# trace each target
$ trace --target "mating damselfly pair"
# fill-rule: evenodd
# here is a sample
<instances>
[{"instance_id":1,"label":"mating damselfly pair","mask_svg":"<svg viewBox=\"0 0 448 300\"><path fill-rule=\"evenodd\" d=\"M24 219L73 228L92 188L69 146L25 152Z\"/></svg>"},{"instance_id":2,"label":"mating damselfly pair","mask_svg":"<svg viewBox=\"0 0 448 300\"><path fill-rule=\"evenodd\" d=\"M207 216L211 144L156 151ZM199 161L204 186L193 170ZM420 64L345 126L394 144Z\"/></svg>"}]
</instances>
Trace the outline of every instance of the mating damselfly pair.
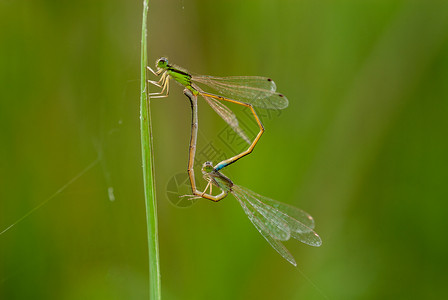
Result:
<instances>
[{"instance_id":1,"label":"mating damselfly pair","mask_svg":"<svg viewBox=\"0 0 448 300\"><path fill-rule=\"evenodd\" d=\"M148 81L152 84L161 88L160 92L148 94L153 98L160 98L169 96L169 83L171 78L185 88L184 93L190 100L192 111L192 117L188 172L193 195L190 198L203 198L217 202L223 199L230 193L237 199L247 216L262 235L276 251L292 264L296 266L296 262L285 246L280 242L288 240L292 237L311 246L321 246L321 238L314 231L314 220L309 214L295 207L267 198L235 184L219 171L252 152L264 131L264 128L253 106L265 109L284 109L289 105L286 97L276 91L276 86L273 80L267 77L251 76L239 76L221 77L192 75L187 71L177 66L169 64L167 58L160 58L156 63L156 70L148 69L155 75L161 78L157 81ZM248 149L213 166L210 162L205 162L202 169L203 176L208 183L204 191L199 191L196 186L195 176L193 167L195 158L198 126L197 95L201 95L217 114L245 141L249 144ZM235 103L249 108L258 125L260 130L252 142L240 127L236 115L223 102ZM205 92L197 84L202 84L216 91L216 93ZM217 195L211 194L213 185L220 189L221 193ZM210 188L210 194L205 193Z\"/></svg>"}]
</instances>

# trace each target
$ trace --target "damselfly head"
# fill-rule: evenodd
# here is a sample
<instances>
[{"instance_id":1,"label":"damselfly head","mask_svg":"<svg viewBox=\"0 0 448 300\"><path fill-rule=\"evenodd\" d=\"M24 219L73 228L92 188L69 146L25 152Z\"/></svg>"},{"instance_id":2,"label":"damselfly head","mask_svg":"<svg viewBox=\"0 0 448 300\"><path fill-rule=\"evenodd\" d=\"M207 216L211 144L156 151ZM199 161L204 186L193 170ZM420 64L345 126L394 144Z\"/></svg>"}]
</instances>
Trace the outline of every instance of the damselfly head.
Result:
<instances>
[{"instance_id":1,"label":"damselfly head","mask_svg":"<svg viewBox=\"0 0 448 300\"><path fill-rule=\"evenodd\" d=\"M208 161L204 163L202 167L202 172L204 175L209 173L213 171L214 169L212 162Z\"/></svg>"},{"instance_id":2,"label":"damselfly head","mask_svg":"<svg viewBox=\"0 0 448 300\"><path fill-rule=\"evenodd\" d=\"M167 69L168 67L168 59L164 57L162 57L158 59L156 63L156 68L159 69Z\"/></svg>"}]
</instances>

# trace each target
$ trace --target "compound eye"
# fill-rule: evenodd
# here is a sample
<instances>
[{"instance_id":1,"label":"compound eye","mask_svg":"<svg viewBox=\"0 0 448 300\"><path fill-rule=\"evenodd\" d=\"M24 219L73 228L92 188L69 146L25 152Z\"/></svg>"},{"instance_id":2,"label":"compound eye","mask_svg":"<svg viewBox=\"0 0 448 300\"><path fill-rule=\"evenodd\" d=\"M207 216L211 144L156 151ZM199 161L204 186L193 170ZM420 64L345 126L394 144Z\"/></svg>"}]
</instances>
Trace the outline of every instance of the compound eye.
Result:
<instances>
[{"instance_id":1,"label":"compound eye","mask_svg":"<svg viewBox=\"0 0 448 300\"><path fill-rule=\"evenodd\" d=\"M159 69L166 69L168 66L168 59L164 57L163 57L159 59L158 59L156 63L156 67Z\"/></svg>"},{"instance_id":2,"label":"compound eye","mask_svg":"<svg viewBox=\"0 0 448 300\"><path fill-rule=\"evenodd\" d=\"M203 167L213 166L212 162L208 161L206 161L205 163L204 161Z\"/></svg>"},{"instance_id":3,"label":"compound eye","mask_svg":"<svg viewBox=\"0 0 448 300\"><path fill-rule=\"evenodd\" d=\"M208 173L212 172L214 168L213 169L213 165L212 162L208 161L206 163L205 161L202 167L202 171L206 173Z\"/></svg>"}]
</instances>

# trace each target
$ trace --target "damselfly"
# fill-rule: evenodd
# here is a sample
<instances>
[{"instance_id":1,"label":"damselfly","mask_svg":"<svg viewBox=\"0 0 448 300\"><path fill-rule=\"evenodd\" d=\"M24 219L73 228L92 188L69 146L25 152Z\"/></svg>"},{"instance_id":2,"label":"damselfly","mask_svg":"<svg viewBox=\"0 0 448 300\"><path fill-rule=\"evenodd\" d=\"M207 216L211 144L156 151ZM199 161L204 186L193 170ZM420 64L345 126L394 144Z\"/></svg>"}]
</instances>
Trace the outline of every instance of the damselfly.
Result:
<instances>
[{"instance_id":1,"label":"damselfly","mask_svg":"<svg viewBox=\"0 0 448 300\"><path fill-rule=\"evenodd\" d=\"M161 88L161 92L148 94L153 98L160 98L169 96L169 79L171 78L192 92L194 96L201 95L206 101L225 122L243 139L250 145L248 149L228 159L222 161L215 166L215 170L219 170L234 162L252 152L253 149L264 131L264 128L253 107L254 106L266 109L285 109L288 105L288 99L282 94L276 92L276 86L273 80L267 77L251 76L241 76L219 77L192 75L187 71L177 66L169 64L167 58L161 58L156 61L156 71L148 67L151 72L157 76L161 76L159 81L148 81ZM252 142L250 140L241 128L235 114L226 106L222 103L223 101L238 104L249 108L251 111L259 127L260 131ZM204 84L217 92L219 94L213 94L202 90L197 84Z\"/></svg>"}]
</instances>

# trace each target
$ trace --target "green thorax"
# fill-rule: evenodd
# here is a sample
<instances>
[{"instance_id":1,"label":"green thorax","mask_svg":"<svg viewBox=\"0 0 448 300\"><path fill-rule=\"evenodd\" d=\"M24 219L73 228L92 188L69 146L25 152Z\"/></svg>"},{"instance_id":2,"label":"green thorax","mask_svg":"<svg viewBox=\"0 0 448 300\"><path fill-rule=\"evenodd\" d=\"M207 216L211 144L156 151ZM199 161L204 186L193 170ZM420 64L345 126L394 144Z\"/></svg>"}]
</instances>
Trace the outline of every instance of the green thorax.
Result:
<instances>
[{"instance_id":1,"label":"green thorax","mask_svg":"<svg viewBox=\"0 0 448 300\"><path fill-rule=\"evenodd\" d=\"M186 72L175 66L168 65L166 69L167 74L173 79L193 92L193 94L197 95L198 93L191 85L191 78L192 76Z\"/></svg>"},{"instance_id":2,"label":"green thorax","mask_svg":"<svg viewBox=\"0 0 448 300\"><path fill-rule=\"evenodd\" d=\"M212 183L223 191L228 192L229 192L232 190L233 182L225 176L223 174L219 173L219 176L216 176L212 177Z\"/></svg>"},{"instance_id":3,"label":"green thorax","mask_svg":"<svg viewBox=\"0 0 448 300\"><path fill-rule=\"evenodd\" d=\"M218 171L215 170L211 162L205 162L202 168L202 172L204 176L205 177L212 182L212 184L216 186L222 190L226 192L230 192L232 188L233 184L233 182L227 177Z\"/></svg>"}]
</instances>

